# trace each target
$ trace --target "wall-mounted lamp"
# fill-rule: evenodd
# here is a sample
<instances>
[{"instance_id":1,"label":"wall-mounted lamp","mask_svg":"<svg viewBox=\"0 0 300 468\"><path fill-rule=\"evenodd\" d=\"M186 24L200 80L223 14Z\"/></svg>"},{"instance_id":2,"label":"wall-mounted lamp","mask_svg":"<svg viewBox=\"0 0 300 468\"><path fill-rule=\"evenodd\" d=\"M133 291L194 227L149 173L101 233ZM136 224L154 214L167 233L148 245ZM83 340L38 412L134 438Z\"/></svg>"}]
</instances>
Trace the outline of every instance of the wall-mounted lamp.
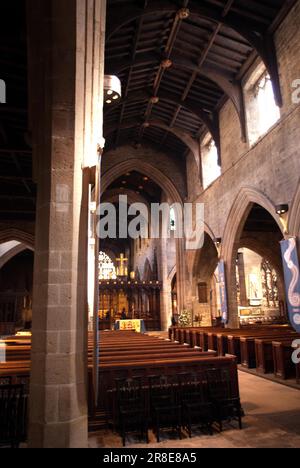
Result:
<instances>
[{"instance_id":1,"label":"wall-mounted lamp","mask_svg":"<svg viewBox=\"0 0 300 468\"><path fill-rule=\"evenodd\" d=\"M287 213L288 213L289 209L289 205L287 204L281 204L276 206L276 213L279 215L283 215Z\"/></svg>"},{"instance_id":2,"label":"wall-mounted lamp","mask_svg":"<svg viewBox=\"0 0 300 468\"><path fill-rule=\"evenodd\" d=\"M222 242L222 238L215 238L215 244L217 244L219 246Z\"/></svg>"},{"instance_id":3,"label":"wall-mounted lamp","mask_svg":"<svg viewBox=\"0 0 300 468\"><path fill-rule=\"evenodd\" d=\"M104 80L104 99L105 103L109 105L115 103L121 99L122 92L121 89L121 83L118 77L113 75L105 75Z\"/></svg>"},{"instance_id":4,"label":"wall-mounted lamp","mask_svg":"<svg viewBox=\"0 0 300 468\"><path fill-rule=\"evenodd\" d=\"M96 213L97 209L97 205L96 202L92 201L94 202L90 202L90 212L92 213Z\"/></svg>"}]
</instances>

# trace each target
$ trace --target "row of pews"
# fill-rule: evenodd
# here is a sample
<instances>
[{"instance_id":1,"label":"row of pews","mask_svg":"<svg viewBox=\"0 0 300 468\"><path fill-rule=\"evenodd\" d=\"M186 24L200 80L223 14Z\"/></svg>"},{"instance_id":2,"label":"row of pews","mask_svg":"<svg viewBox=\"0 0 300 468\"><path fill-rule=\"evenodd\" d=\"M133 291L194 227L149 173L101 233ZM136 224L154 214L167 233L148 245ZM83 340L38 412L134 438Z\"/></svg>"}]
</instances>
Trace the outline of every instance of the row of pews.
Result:
<instances>
[{"instance_id":1,"label":"row of pews","mask_svg":"<svg viewBox=\"0 0 300 468\"><path fill-rule=\"evenodd\" d=\"M228 354L236 356L238 364L247 369L255 369L260 374L274 374L275 378L284 380L291 379L296 379L297 383L300 383L300 365L293 362L292 357L294 349L292 346L296 340L300 340L300 335L295 332L291 327L276 325L275 326L257 327L235 330L237 329L199 328L185 328L173 327L169 329L169 339L180 344L184 344L188 345L192 348L199 347L205 351L214 350L218 356L224 356Z\"/></svg>"},{"instance_id":2,"label":"row of pews","mask_svg":"<svg viewBox=\"0 0 300 468\"><path fill-rule=\"evenodd\" d=\"M27 441L28 415L28 398L29 392L30 370L31 339L20 337L12 337L4 340L0 340L0 446L10 446L17 449L21 443Z\"/></svg>"},{"instance_id":3,"label":"row of pews","mask_svg":"<svg viewBox=\"0 0 300 468\"><path fill-rule=\"evenodd\" d=\"M224 356L218 357L216 351L203 351L201 347L193 348L186 345L173 342L168 339L129 332L100 332L99 396L97 405L90 408L91 418L91 428L97 428L97 414L101 413L105 415L107 427L118 428L118 414L120 413L118 401L118 383L138 380L146 396L148 410L145 417L149 417L151 405L151 381L163 378L170 382L169 387L170 389L176 380L176 386L180 386L180 376L197 376L198 381L205 381L204 375L217 373L228 376L230 389L229 394L232 401L238 402L238 412L240 402L236 359L232 356ZM89 400L91 402L95 401L91 393ZM221 391L222 395L227 394L225 389ZM94 386L89 385L90 392ZM173 399L169 397L168 401Z\"/></svg>"},{"instance_id":4,"label":"row of pews","mask_svg":"<svg viewBox=\"0 0 300 468\"><path fill-rule=\"evenodd\" d=\"M229 373L231 391L233 398L239 398L239 392L236 357L232 356L218 356L216 351L205 349L201 346L196 348L173 342L168 339L140 334L130 331L125 331L109 332L100 332L99 395L97 402L93 393L93 367L92 363L93 349L93 334L88 335L88 361L89 397L89 426L91 431L96 430L108 424L114 424L116 412L116 393L117 383L123 379L140 379L144 387L151 377L156 376L172 377L188 373L201 372L217 369ZM11 337L0 342L0 385L24 385L24 395L29 395L31 337Z\"/></svg>"}]
</instances>

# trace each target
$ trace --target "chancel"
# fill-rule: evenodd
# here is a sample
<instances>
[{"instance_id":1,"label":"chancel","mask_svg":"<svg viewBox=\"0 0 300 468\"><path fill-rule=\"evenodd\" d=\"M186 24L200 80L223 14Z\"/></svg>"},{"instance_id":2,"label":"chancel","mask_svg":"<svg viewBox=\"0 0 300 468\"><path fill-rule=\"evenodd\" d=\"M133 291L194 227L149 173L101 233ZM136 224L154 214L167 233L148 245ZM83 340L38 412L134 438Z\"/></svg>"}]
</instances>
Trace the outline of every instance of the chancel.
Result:
<instances>
[{"instance_id":1,"label":"chancel","mask_svg":"<svg viewBox=\"0 0 300 468\"><path fill-rule=\"evenodd\" d=\"M132 320L143 320L143 330L153 331L161 329L161 323L160 298L162 285L158 278L147 279L147 281L136 280L135 274L128 275L128 260L123 253L116 259L117 267L115 267L111 259L105 253L101 252L100 257L99 296L99 330L109 330L115 327L116 323L121 320L127 319ZM132 322L127 325L132 327Z\"/></svg>"},{"instance_id":2,"label":"chancel","mask_svg":"<svg viewBox=\"0 0 300 468\"><path fill-rule=\"evenodd\" d=\"M300 276L299 272L300 236L300 125L299 86L300 0L175 0L40 0L12 0L1 3L0 80L0 446L16 448L110 448L106 461L135 463L134 455L114 455L114 447L178 448L189 449L220 447L300 447Z\"/></svg>"}]
</instances>

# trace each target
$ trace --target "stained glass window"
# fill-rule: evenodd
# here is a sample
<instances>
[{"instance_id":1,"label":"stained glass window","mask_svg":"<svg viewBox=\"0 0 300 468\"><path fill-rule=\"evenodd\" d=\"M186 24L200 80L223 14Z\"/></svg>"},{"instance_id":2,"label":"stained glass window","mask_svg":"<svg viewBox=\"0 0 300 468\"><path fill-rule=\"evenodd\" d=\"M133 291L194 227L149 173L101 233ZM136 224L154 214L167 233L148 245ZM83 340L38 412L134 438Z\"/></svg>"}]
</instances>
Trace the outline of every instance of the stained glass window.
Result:
<instances>
[{"instance_id":1,"label":"stained glass window","mask_svg":"<svg viewBox=\"0 0 300 468\"><path fill-rule=\"evenodd\" d=\"M102 280L116 279L117 277L115 265L109 256L103 252L100 252L99 257L99 279Z\"/></svg>"},{"instance_id":2,"label":"stained glass window","mask_svg":"<svg viewBox=\"0 0 300 468\"><path fill-rule=\"evenodd\" d=\"M263 305L266 307L279 307L278 288L278 282L277 273L269 262L265 258L262 262L261 270L262 272L263 298Z\"/></svg>"}]
</instances>

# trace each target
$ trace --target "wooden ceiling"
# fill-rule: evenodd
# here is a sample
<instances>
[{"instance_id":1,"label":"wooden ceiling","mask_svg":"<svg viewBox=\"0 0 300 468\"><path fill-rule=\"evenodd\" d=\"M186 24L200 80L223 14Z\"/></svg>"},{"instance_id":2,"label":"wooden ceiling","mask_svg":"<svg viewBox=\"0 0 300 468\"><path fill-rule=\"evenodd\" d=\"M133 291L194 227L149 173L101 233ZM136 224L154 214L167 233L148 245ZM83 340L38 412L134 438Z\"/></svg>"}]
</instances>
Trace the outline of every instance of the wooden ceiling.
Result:
<instances>
[{"instance_id":1,"label":"wooden ceiling","mask_svg":"<svg viewBox=\"0 0 300 468\"><path fill-rule=\"evenodd\" d=\"M106 63L106 74L118 75L122 83L122 100L117 104L107 105L105 109L105 122L106 150L128 143L139 144L144 140L181 155L187 150L186 137L198 139L210 131L219 149L219 130L218 111L226 99L231 99L239 116L241 127L241 136L245 139L245 118L242 94L241 79L259 54L272 76L277 103L281 104L278 73L273 41L273 32L295 2L283 0L143 0L108 0Z\"/></svg>"},{"instance_id":2,"label":"wooden ceiling","mask_svg":"<svg viewBox=\"0 0 300 468\"><path fill-rule=\"evenodd\" d=\"M127 143L136 144L147 141L180 158L187 151L186 137L197 138L210 130L218 144L218 110L226 98L232 99L239 115L243 135L243 112L240 96L240 79L258 53L263 57L274 79L278 102L281 96L275 82L278 78L276 64L272 59L272 34L296 0L172 0L135 0L108 0L107 25L106 73L117 74L122 81L123 97L119 105L105 108L105 131L108 149ZM28 131L28 86L26 0L11 0L1 3L0 28L0 79L5 80L7 87L7 104L0 104L0 220L34 220L36 189L32 179L31 137ZM172 66L164 69L167 60L171 60ZM150 97L159 97L158 103L154 104Z\"/></svg>"},{"instance_id":3,"label":"wooden ceiling","mask_svg":"<svg viewBox=\"0 0 300 468\"><path fill-rule=\"evenodd\" d=\"M7 93L6 104L0 104L0 220L33 220L35 216L35 206L36 190L32 178L32 151L30 145L30 136L28 132L28 99L26 13L26 0L11 0L1 4L0 27L0 79L5 80Z\"/></svg>"}]
</instances>

